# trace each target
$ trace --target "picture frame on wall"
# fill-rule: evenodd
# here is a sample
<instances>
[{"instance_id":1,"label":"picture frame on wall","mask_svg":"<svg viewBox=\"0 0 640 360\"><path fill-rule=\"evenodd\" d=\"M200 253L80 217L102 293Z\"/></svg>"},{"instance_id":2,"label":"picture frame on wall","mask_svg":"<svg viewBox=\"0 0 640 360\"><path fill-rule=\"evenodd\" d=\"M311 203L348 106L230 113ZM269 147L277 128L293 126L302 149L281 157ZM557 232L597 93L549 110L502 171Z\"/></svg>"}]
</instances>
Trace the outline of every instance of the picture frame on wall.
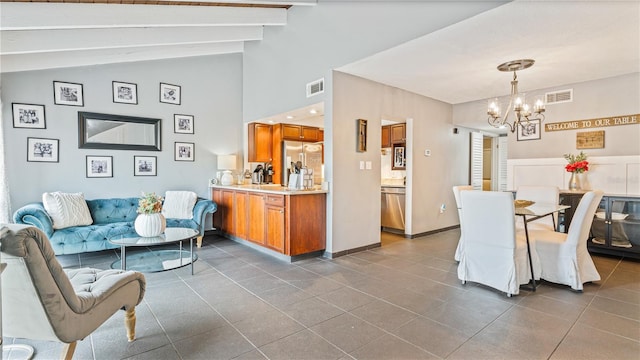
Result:
<instances>
[{"instance_id":1,"label":"picture frame on wall","mask_svg":"<svg viewBox=\"0 0 640 360\"><path fill-rule=\"evenodd\" d=\"M13 121L13 128L19 128L46 129L45 109L45 105L17 103L12 103Z\"/></svg>"},{"instance_id":2,"label":"picture frame on wall","mask_svg":"<svg viewBox=\"0 0 640 360\"><path fill-rule=\"evenodd\" d=\"M192 115L174 114L174 133L190 134L194 134L194 116Z\"/></svg>"},{"instance_id":3,"label":"picture frame on wall","mask_svg":"<svg viewBox=\"0 0 640 360\"><path fill-rule=\"evenodd\" d=\"M174 161L195 161L195 144L186 142L175 142L175 146Z\"/></svg>"},{"instance_id":4,"label":"picture frame on wall","mask_svg":"<svg viewBox=\"0 0 640 360\"><path fill-rule=\"evenodd\" d=\"M27 137L27 162L59 162L59 139L35 138Z\"/></svg>"},{"instance_id":5,"label":"picture frame on wall","mask_svg":"<svg viewBox=\"0 0 640 360\"><path fill-rule=\"evenodd\" d=\"M167 103L171 104L180 105L181 103L181 86L164 83L160 83L160 95L159 93L161 103Z\"/></svg>"},{"instance_id":6,"label":"picture frame on wall","mask_svg":"<svg viewBox=\"0 0 640 360\"><path fill-rule=\"evenodd\" d=\"M113 177L113 156L102 156L86 155L86 178L108 178Z\"/></svg>"},{"instance_id":7,"label":"picture frame on wall","mask_svg":"<svg viewBox=\"0 0 640 360\"><path fill-rule=\"evenodd\" d=\"M134 176L157 176L157 156L134 156Z\"/></svg>"},{"instance_id":8,"label":"picture frame on wall","mask_svg":"<svg viewBox=\"0 0 640 360\"><path fill-rule=\"evenodd\" d=\"M138 104L137 88L137 84L115 81L112 82L113 92L113 102L116 103L134 104Z\"/></svg>"},{"instance_id":9,"label":"picture frame on wall","mask_svg":"<svg viewBox=\"0 0 640 360\"><path fill-rule=\"evenodd\" d=\"M54 104L59 105L78 106L83 107L84 105L83 100L83 84L65 82L57 81L53 81L54 97Z\"/></svg>"},{"instance_id":10,"label":"picture frame on wall","mask_svg":"<svg viewBox=\"0 0 640 360\"><path fill-rule=\"evenodd\" d=\"M517 141L537 140L541 139L541 125L540 120L532 120L527 122L521 123L517 127Z\"/></svg>"},{"instance_id":11,"label":"picture frame on wall","mask_svg":"<svg viewBox=\"0 0 640 360\"><path fill-rule=\"evenodd\" d=\"M361 119L357 119L357 152L366 152L367 150L367 120Z\"/></svg>"}]
</instances>

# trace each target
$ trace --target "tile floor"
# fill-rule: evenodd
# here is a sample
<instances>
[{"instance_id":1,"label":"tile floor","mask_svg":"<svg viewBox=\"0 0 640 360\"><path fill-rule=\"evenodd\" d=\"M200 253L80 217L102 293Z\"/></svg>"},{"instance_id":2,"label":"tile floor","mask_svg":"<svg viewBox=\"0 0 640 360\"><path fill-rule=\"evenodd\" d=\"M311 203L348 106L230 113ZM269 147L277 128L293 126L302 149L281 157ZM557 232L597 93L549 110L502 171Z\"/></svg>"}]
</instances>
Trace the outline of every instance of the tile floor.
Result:
<instances>
[{"instance_id":1,"label":"tile floor","mask_svg":"<svg viewBox=\"0 0 640 360\"><path fill-rule=\"evenodd\" d=\"M600 256L593 257L602 278L600 282L586 285L583 293L576 293L566 287L543 283L535 293L524 291L512 298L477 284L460 285L453 256L459 233L458 229L410 240L383 233L383 247L334 259L314 258L288 265L247 247L214 235L206 237L192 276L188 267L172 271L147 274L148 287L143 303L137 307L137 341L127 344L122 313L117 314L77 346L75 359L447 359L640 359L640 262ZM120 255L115 250L97 253L58 257L64 267L90 266L106 269ZM19 343L31 343L36 349L35 359L58 358L62 346L56 343L15 340Z\"/></svg>"}]
</instances>

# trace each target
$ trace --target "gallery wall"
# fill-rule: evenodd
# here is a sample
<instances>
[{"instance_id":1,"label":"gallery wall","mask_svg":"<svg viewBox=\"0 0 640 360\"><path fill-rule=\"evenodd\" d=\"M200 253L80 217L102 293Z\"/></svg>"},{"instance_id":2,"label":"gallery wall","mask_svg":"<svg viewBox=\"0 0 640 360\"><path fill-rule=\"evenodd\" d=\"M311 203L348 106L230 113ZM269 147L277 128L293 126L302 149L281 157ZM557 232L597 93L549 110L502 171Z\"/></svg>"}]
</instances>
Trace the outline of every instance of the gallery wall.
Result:
<instances>
[{"instance_id":1,"label":"gallery wall","mask_svg":"<svg viewBox=\"0 0 640 360\"><path fill-rule=\"evenodd\" d=\"M13 211L29 202L40 201L43 192L59 191L68 192L83 192L88 199L139 196L141 192L163 193L168 190L191 190L203 197L209 197L208 179L215 177L217 166L217 154L240 154L242 146L242 54L227 55L49 70L2 74L2 113L7 171ZM161 119L161 151L82 149L78 147L78 111ZM14 128L12 118L12 103L44 104L46 128ZM59 139L59 162L27 162L27 138ZM82 84L85 106L54 105L53 81L60 81ZM113 157L113 177L86 178L86 156ZM112 87L113 81L137 84L137 104L114 103ZM157 157L157 176L134 176L134 156ZM181 89L180 105L160 102L160 83L178 85ZM194 147L193 161L175 161L174 142L193 143ZM174 114L193 115L193 133L176 133L174 127Z\"/></svg>"}]
</instances>

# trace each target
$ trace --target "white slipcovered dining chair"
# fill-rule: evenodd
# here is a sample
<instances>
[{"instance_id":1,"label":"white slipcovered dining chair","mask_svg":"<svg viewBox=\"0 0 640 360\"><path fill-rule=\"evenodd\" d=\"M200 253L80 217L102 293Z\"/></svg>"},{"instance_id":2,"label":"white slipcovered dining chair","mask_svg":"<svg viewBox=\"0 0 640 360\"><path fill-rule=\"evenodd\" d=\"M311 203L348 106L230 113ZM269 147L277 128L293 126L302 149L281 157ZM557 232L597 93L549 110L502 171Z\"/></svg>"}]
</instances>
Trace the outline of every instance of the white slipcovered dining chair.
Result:
<instances>
[{"instance_id":1,"label":"white slipcovered dining chair","mask_svg":"<svg viewBox=\"0 0 640 360\"><path fill-rule=\"evenodd\" d=\"M598 207L603 195L603 191L595 190L584 194L577 207L567 233L563 233L547 230L535 230L530 232L530 237L535 238L535 245L541 264L541 278L547 281L570 286L573 290L582 291L584 283L601 280L600 276L587 249L587 243L595 212Z\"/></svg>"},{"instance_id":2,"label":"white slipcovered dining chair","mask_svg":"<svg viewBox=\"0 0 640 360\"><path fill-rule=\"evenodd\" d=\"M462 210L460 198L460 192L462 191L473 190L473 186L469 185L461 185L452 187L457 208L459 217L460 224L462 224ZM460 261L460 256L462 249L464 245L463 242L463 238L462 225L460 226L461 234L454 256L455 261Z\"/></svg>"},{"instance_id":3,"label":"white slipcovered dining chair","mask_svg":"<svg viewBox=\"0 0 640 360\"><path fill-rule=\"evenodd\" d=\"M84 339L120 309L125 311L125 324L128 341L135 340L135 308L142 300L145 292L146 282L144 275L136 271L102 270L87 268L64 270L57 260L55 256L49 240L43 232L36 227L12 224L8 224L0 229L1 254L2 260L7 265L2 274L2 328L4 336L37 340L64 342L61 359L71 359L78 341Z\"/></svg>"},{"instance_id":4,"label":"white slipcovered dining chair","mask_svg":"<svg viewBox=\"0 0 640 360\"><path fill-rule=\"evenodd\" d=\"M520 285L529 283L531 276L525 235L521 233L516 234L515 228L513 195L509 192L477 191L462 191L460 194L463 211L461 224L464 234L464 246L458 267L458 277L463 283L470 281L482 284L504 292L509 296L519 294ZM536 255L532 253L532 260L534 268L534 278L539 280L539 262Z\"/></svg>"},{"instance_id":5,"label":"white slipcovered dining chair","mask_svg":"<svg viewBox=\"0 0 640 360\"><path fill-rule=\"evenodd\" d=\"M536 203L544 203L556 205L559 204L559 188L556 186L528 186L518 186L516 193L516 200L528 200L533 201ZM529 230L544 230L555 231L557 222L556 213L533 221L532 221L527 224ZM524 229L523 218L519 216L516 219L516 229Z\"/></svg>"}]
</instances>

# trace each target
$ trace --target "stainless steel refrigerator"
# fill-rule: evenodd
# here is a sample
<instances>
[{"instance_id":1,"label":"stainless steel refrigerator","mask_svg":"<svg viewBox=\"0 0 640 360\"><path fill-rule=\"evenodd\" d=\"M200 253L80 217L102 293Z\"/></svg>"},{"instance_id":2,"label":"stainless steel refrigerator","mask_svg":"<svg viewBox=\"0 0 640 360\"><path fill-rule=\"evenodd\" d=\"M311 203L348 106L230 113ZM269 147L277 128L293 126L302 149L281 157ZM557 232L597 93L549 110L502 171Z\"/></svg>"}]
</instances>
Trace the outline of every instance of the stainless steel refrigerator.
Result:
<instances>
[{"instance_id":1,"label":"stainless steel refrigerator","mask_svg":"<svg viewBox=\"0 0 640 360\"><path fill-rule=\"evenodd\" d=\"M283 165L284 171L282 171L282 184L288 185L289 174L291 173L292 163L296 164L299 160L302 165L313 170L314 185L321 185L323 180L323 143L321 142L312 143L293 141L283 141Z\"/></svg>"}]
</instances>

